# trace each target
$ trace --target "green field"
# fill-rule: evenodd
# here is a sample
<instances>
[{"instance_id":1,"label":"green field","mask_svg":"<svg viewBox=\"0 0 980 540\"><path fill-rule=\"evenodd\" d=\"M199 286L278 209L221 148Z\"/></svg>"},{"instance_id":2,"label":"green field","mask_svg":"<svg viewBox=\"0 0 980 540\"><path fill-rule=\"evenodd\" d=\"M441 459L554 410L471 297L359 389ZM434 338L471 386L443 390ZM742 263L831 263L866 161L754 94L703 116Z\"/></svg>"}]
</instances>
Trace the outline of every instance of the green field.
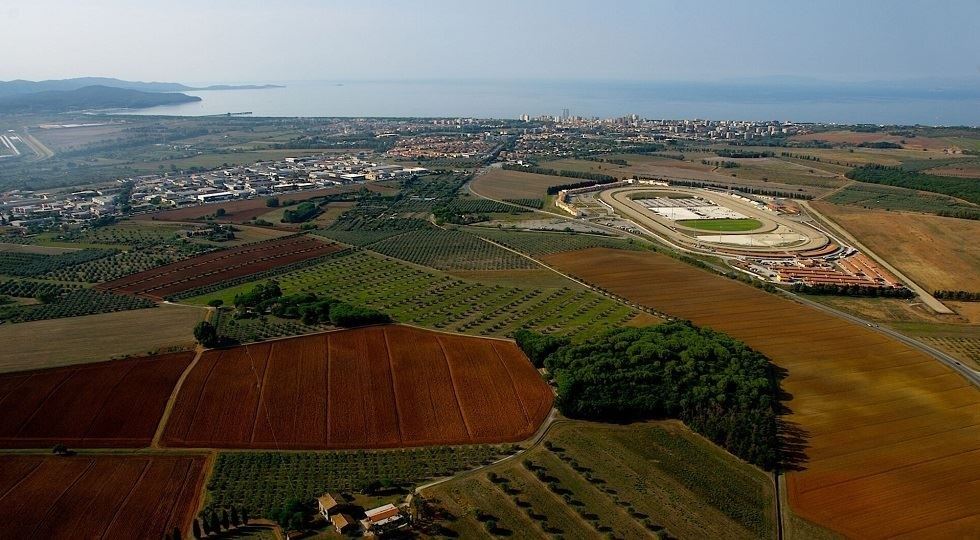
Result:
<instances>
[{"instance_id":1,"label":"green field","mask_svg":"<svg viewBox=\"0 0 980 540\"><path fill-rule=\"evenodd\" d=\"M702 219L680 220L676 221L677 224L685 227L707 231L728 232L743 232L756 230L762 226L762 222L752 218L742 218L740 219Z\"/></svg>"},{"instance_id":2,"label":"green field","mask_svg":"<svg viewBox=\"0 0 980 540\"><path fill-rule=\"evenodd\" d=\"M617 426L576 421L560 421L551 430L544 446L537 446L517 458L423 491L428 502L452 516L437 523L464 538L481 536L488 530L487 521L492 520L498 534L507 535L507 531L520 537L561 535L565 538L592 538L603 535L619 538L669 537L690 538L774 538L773 491L769 478L763 472L732 457L674 421Z\"/></svg>"},{"instance_id":3,"label":"green field","mask_svg":"<svg viewBox=\"0 0 980 540\"><path fill-rule=\"evenodd\" d=\"M277 276L283 293L314 292L356 305L373 308L389 314L396 320L431 328L478 335L505 336L522 326L548 333L587 336L624 323L638 315L637 311L569 282L567 287L512 287L491 285L460 279L429 269L412 265L365 250L349 250L331 256L321 263ZM188 303L203 305L220 298L226 304L233 304L235 295L254 287L255 281L188 299Z\"/></svg>"},{"instance_id":4,"label":"green field","mask_svg":"<svg viewBox=\"0 0 980 540\"><path fill-rule=\"evenodd\" d=\"M280 508L292 498L312 505L313 499L328 492L350 496L361 493L369 483L380 482L390 486L386 493L378 493L370 499L372 504L398 503L402 501L408 489L428 479L451 475L489 463L514 451L514 447L482 445L374 451L295 452L223 452L219 454L207 487L207 508L248 507L252 516L268 516L270 511Z\"/></svg>"}]
</instances>

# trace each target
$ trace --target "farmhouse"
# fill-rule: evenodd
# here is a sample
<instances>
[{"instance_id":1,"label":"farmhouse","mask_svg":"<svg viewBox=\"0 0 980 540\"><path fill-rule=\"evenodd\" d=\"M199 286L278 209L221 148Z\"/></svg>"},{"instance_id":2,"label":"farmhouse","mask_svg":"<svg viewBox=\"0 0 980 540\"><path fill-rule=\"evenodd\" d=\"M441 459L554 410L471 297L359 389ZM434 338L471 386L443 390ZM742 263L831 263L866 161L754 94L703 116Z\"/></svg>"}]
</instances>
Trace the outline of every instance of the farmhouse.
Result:
<instances>
[{"instance_id":1,"label":"farmhouse","mask_svg":"<svg viewBox=\"0 0 980 540\"><path fill-rule=\"evenodd\" d=\"M356 521L349 515L341 513L333 514L330 519L337 533L346 534L356 531L357 526Z\"/></svg>"},{"instance_id":2,"label":"farmhouse","mask_svg":"<svg viewBox=\"0 0 980 540\"><path fill-rule=\"evenodd\" d=\"M317 498L318 508L319 512L327 519L331 519L331 512L334 512L338 508L339 504L334 496L329 493L327 493Z\"/></svg>"}]
</instances>

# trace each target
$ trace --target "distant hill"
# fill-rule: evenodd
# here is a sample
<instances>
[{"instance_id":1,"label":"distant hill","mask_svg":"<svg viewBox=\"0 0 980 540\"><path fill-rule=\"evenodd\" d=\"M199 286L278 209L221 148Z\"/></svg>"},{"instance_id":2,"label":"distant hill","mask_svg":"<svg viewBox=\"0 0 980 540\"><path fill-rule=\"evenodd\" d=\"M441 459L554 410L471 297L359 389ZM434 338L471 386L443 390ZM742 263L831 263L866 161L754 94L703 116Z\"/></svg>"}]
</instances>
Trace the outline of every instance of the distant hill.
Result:
<instances>
[{"instance_id":1,"label":"distant hill","mask_svg":"<svg viewBox=\"0 0 980 540\"><path fill-rule=\"evenodd\" d=\"M279 88L275 85L215 85L204 87L192 87L178 83L125 81L113 78L91 77L57 80L33 81L22 80L0 81L0 97L41 92L56 91L69 91L81 89L87 87L98 86L134 90L145 92L178 92L194 90L225 90Z\"/></svg>"},{"instance_id":2,"label":"distant hill","mask_svg":"<svg viewBox=\"0 0 980 540\"><path fill-rule=\"evenodd\" d=\"M141 108L201 101L199 97L173 92L150 92L96 85L69 90L55 90L0 96L0 113L46 113L93 109L128 108Z\"/></svg>"}]
</instances>

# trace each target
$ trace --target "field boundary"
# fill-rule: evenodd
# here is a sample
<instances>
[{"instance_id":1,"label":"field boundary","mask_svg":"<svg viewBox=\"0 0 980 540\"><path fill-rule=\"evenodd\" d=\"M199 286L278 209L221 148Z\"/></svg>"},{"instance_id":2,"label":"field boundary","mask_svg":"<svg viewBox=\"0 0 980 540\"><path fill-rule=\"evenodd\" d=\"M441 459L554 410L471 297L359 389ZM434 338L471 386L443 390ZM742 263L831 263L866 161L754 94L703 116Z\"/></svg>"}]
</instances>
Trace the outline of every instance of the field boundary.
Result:
<instances>
[{"instance_id":1,"label":"field boundary","mask_svg":"<svg viewBox=\"0 0 980 540\"><path fill-rule=\"evenodd\" d=\"M184 383L193 369L197 364L202 356L204 351L203 347L197 347L195 357L188 365L176 382L167 402L162 415L151 440L150 447L156 449L162 449L160 442L167 424L171 415L179 393Z\"/></svg>"}]
</instances>

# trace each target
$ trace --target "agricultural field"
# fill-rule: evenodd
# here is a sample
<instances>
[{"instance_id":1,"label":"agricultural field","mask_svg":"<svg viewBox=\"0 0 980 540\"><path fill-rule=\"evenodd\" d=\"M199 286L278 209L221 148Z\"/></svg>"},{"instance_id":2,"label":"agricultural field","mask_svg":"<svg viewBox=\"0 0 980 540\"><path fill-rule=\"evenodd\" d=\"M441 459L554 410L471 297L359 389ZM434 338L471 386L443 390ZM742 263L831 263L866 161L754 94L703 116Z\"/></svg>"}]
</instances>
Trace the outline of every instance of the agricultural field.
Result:
<instances>
[{"instance_id":1,"label":"agricultural field","mask_svg":"<svg viewBox=\"0 0 980 540\"><path fill-rule=\"evenodd\" d=\"M205 458L201 456L84 456L62 457L23 455L0 456L0 538L167 538L175 527L188 535L204 480Z\"/></svg>"},{"instance_id":2,"label":"agricultural field","mask_svg":"<svg viewBox=\"0 0 980 540\"><path fill-rule=\"evenodd\" d=\"M547 191L550 186L561 184L576 180L562 177L505 170L500 168L492 168L483 174L476 176L470 185L472 191L482 196L497 200L514 199L541 199L547 196Z\"/></svg>"},{"instance_id":3,"label":"agricultural field","mask_svg":"<svg viewBox=\"0 0 980 540\"><path fill-rule=\"evenodd\" d=\"M537 446L517 459L423 490L422 494L431 505L454 516L451 520L437 520L437 524L466 538L482 536L486 530L485 522L493 518L498 529L523 538L559 534L566 538L592 538L602 534L618 538L774 538L775 532L772 483L763 472L736 459L675 422L616 425L560 420L551 428L543 446Z\"/></svg>"},{"instance_id":4,"label":"agricultural field","mask_svg":"<svg viewBox=\"0 0 980 540\"><path fill-rule=\"evenodd\" d=\"M72 446L131 448L149 446L177 380L194 358L193 351L42 370L12 373L0 375L0 406L5 411L0 421L0 448L45 448L61 443Z\"/></svg>"},{"instance_id":5,"label":"agricultural field","mask_svg":"<svg viewBox=\"0 0 980 540\"><path fill-rule=\"evenodd\" d=\"M448 476L484 465L514 451L512 446L472 445L369 451L292 452L284 453L262 452L220 452L207 486L207 507L215 509L243 506L253 510L255 515L268 516L292 499L311 500L327 492L357 495L364 502L370 501L371 506L402 502L407 489L429 479ZM369 496L359 495L365 485L383 480L392 486L386 493Z\"/></svg>"},{"instance_id":6,"label":"agricultural field","mask_svg":"<svg viewBox=\"0 0 980 540\"><path fill-rule=\"evenodd\" d=\"M195 324L202 320L205 310L194 306L162 305L156 308L59 319L0 325L0 372L42 368L97 361L134 355L142 355L160 351L191 348L195 343L192 331ZM38 339L38 336L57 336L57 339Z\"/></svg>"},{"instance_id":7,"label":"agricultural field","mask_svg":"<svg viewBox=\"0 0 980 540\"><path fill-rule=\"evenodd\" d=\"M20 251L0 251L0 275L24 277L40 277L46 274L106 257L114 252L107 250L84 249L64 252L59 254L45 254Z\"/></svg>"},{"instance_id":8,"label":"agricultural field","mask_svg":"<svg viewBox=\"0 0 980 540\"><path fill-rule=\"evenodd\" d=\"M397 321L442 330L476 335L505 337L521 327L579 337L592 335L635 318L639 312L565 280L562 287L541 287L488 285L456 278L362 250L341 252L319 264L275 277L285 295L303 292L322 293L351 304L373 308L388 314ZM235 295L251 289L255 284L244 284L187 299L190 303L201 305L220 299L226 304L233 303Z\"/></svg>"},{"instance_id":9,"label":"agricultural field","mask_svg":"<svg viewBox=\"0 0 980 540\"><path fill-rule=\"evenodd\" d=\"M938 214L942 212L960 211L980 215L980 208L972 204L943 195L934 193L920 192L904 188L891 186L860 183L855 182L838 191L834 192L826 198L826 202L841 205L881 210L915 212Z\"/></svg>"},{"instance_id":10,"label":"agricultural field","mask_svg":"<svg viewBox=\"0 0 980 540\"><path fill-rule=\"evenodd\" d=\"M537 264L521 256L489 243L476 236L457 230L427 229L410 232L382 240L368 245L370 250L402 260L442 270L503 270L536 268Z\"/></svg>"},{"instance_id":11,"label":"agricultural field","mask_svg":"<svg viewBox=\"0 0 980 540\"><path fill-rule=\"evenodd\" d=\"M551 407L553 393L513 342L450 335L400 326L382 326L328 333L205 352L184 383L162 438L167 446L190 447L301 449L382 448L432 445L516 442L528 438L543 422Z\"/></svg>"},{"instance_id":12,"label":"agricultural field","mask_svg":"<svg viewBox=\"0 0 980 540\"><path fill-rule=\"evenodd\" d=\"M812 202L813 207L842 227L868 248L904 273L917 284L928 291L951 290L980 291L980 245L975 241L980 235L980 221L876 210L869 210L820 202Z\"/></svg>"},{"instance_id":13,"label":"agricultural field","mask_svg":"<svg viewBox=\"0 0 980 540\"><path fill-rule=\"evenodd\" d=\"M635 176L665 177L790 192L800 192L816 196L842 184L835 174L814 168L768 158L740 159L740 168L722 169L700 163L701 159L710 158L713 154L693 153L685 160L671 159L666 157L628 154L612 155L608 159L625 159L630 165L624 166L585 160L566 159L542 163L541 167L607 174L620 178L627 178Z\"/></svg>"},{"instance_id":14,"label":"agricultural field","mask_svg":"<svg viewBox=\"0 0 980 540\"><path fill-rule=\"evenodd\" d=\"M510 230L503 228L479 227L467 227L466 231L506 246L525 254L535 256L595 247L605 247L621 249L641 249L645 246L635 239L625 239L602 235L559 232L543 232Z\"/></svg>"},{"instance_id":15,"label":"agricultural field","mask_svg":"<svg viewBox=\"0 0 980 540\"><path fill-rule=\"evenodd\" d=\"M229 280L263 272L287 265L327 255L342 249L337 245L320 241L310 236L300 235L242 246L198 256L98 285L99 289L114 292L142 295L158 299Z\"/></svg>"},{"instance_id":16,"label":"agricultural field","mask_svg":"<svg viewBox=\"0 0 980 540\"><path fill-rule=\"evenodd\" d=\"M8 323L16 323L108 313L149 308L154 308L156 304L147 299L105 292L79 286L60 285L48 282L24 280L8 280L0 282L0 295L10 296L16 301L5 304L0 302L0 321Z\"/></svg>"},{"instance_id":17,"label":"agricultural field","mask_svg":"<svg viewBox=\"0 0 980 540\"><path fill-rule=\"evenodd\" d=\"M980 453L980 392L961 376L929 356L874 331L730 279L714 275L658 254L595 249L544 257L544 261L582 279L633 301L726 333L756 349L788 373L781 386L792 398L784 404L790 411L781 424L789 453L787 480L791 508L803 518L850 537L887 537L908 534L954 537L971 534L980 523L978 509L962 502L980 497L980 461L964 458Z\"/></svg>"},{"instance_id":18,"label":"agricultural field","mask_svg":"<svg viewBox=\"0 0 980 540\"><path fill-rule=\"evenodd\" d=\"M863 143L886 142L900 144L905 148L921 150L937 151L941 153L944 149L959 150L945 139L920 136L893 135L885 132L859 132L844 130L838 131L827 131L793 136L789 139L796 141L825 141L832 144L858 145Z\"/></svg>"}]
</instances>

